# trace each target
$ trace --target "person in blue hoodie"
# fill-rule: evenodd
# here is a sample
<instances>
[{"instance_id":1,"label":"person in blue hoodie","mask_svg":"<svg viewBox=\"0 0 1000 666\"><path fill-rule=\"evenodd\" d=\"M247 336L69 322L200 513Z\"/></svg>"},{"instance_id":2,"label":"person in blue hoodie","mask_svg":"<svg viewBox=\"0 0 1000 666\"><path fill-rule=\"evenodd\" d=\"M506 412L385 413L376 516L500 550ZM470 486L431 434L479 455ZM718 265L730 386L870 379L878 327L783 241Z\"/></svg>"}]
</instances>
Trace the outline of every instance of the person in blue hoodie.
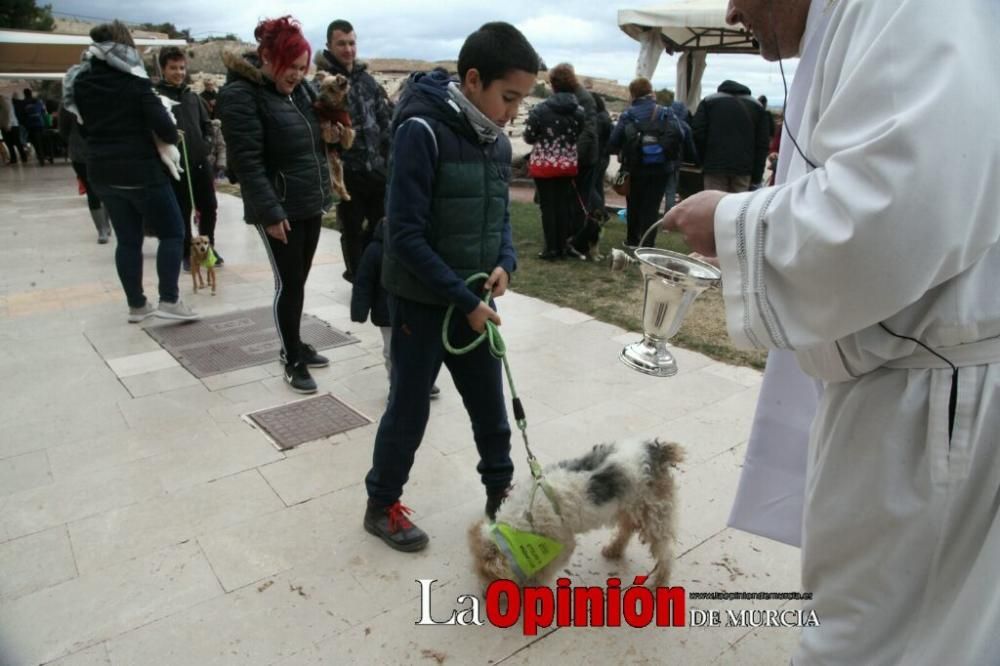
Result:
<instances>
[{"instance_id":1,"label":"person in blue hoodie","mask_svg":"<svg viewBox=\"0 0 1000 666\"><path fill-rule=\"evenodd\" d=\"M510 429L505 408L501 364L484 344L464 355L447 354L442 341L442 328L449 305L458 310L447 333L454 346L463 347L483 331L487 321L501 324L492 300L485 302L481 295L502 296L516 265L509 214L509 185L511 177L511 145L501 128L516 116L521 102L534 88L540 59L525 37L510 24L498 22L485 24L467 38L458 57L459 80L454 82L443 68L410 76L393 118L382 283L388 293L392 338L390 353L392 366L389 399L376 436L372 467L365 478L368 498L363 527L394 549L409 552L423 549L429 541L426 533L406 518L411 511L399 502L429 417L430 390L442 364L447 367L469 415L480 459L477 468L487 493L486 514L495 514L514 476L510 453ZM482 272L489 276L468 286L465 279Z\"/></svg>"}]
</instances>

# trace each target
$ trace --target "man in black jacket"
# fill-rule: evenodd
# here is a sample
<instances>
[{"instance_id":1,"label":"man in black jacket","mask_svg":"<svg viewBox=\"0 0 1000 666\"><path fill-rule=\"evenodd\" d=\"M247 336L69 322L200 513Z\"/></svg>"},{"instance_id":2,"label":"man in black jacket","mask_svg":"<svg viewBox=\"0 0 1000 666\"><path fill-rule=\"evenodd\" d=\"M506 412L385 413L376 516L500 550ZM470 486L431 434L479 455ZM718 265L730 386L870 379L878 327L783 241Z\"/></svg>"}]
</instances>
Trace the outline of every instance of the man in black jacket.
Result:
<instances>
[{"instance_id":1,"label":"man in black jacket","mask_svg":"<svg viewBox=\"0 0 1000 666\"><path fill-rule=\"evenodd\" d=\"M769 130L764 108L751 96L749 87L727 79L718 88L718 92L703 99L699 105L692 124L694 139L702 164L704 176L704 189L731 192L744 192L749 190L751 183L761 182L769 143Z\"/></svg>"},{"instance_id":2,"label":"man in black jacket","mask_svg":"<svg viewBox=\"0 0 1000 666\"><path fill-rule=\"evenodd\" d=\"M208 163L209 143L212 134L210 117L203 101L187 84L187 61L184 52L176 47L168 47L161 51L158 58L163 77L156 87L158 93L178 103L172 110L178 129L183 132L187 155L186 163L182 158L182 166L187 173L181 174L180 181L171 180L184 221L185 232L183 265L184 271L190 271L190 261L192 198L199 215L199 234L208 236L214 249L217 212L217 202L214 186L214 171ZM216 268L225 263L216 248Z\"/></svg>"},{"instance_id":3,"label":"man in black jacket","mask_svg":"<svg viewBox=\"0 0 1000 666\"><path fill-rule=\"evenodd\" d=\"M348 97L349 112L355 136L352 148L342 154L345 186L351 197L351 201L341 201L337 208L337 217L341 230L341 246L346 268L343 278L352 281L365 246L370 239L373 228L384 216L387 166L390 135L391 110L386 92L368 72L365 64L357 61L356 37L353 26L347 20L336 20L329 24L327 32L327 49L315 55L315 63L319 69L345 76L351 81Z\"/></svg>"}]
</instances>

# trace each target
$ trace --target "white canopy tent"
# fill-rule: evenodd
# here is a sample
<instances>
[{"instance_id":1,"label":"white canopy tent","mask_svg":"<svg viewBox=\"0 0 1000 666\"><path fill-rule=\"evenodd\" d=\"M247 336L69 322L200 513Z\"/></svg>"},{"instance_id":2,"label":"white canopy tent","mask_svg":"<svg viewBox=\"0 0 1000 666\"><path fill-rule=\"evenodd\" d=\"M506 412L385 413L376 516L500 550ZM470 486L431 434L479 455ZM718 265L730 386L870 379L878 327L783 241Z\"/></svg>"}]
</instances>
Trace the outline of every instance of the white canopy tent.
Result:
<instances>
[{"instance_id":1,"label":"white canopy tent","mask_svg":"<svg viewBox=\"0 0 1000 666\"><path fill-rule=\"evenodd\" d=\"M0 33L0 79L45 80L61 80L67 69L80 62L81 54L92 42L89 36L61 34L33 31L2 29ZM186 40L165 39L135 38L136 45L140 51L149 47L179 46L186 47Z\"/></svg>"},{"instance_id":2,"label":"white canopy tent","mask_svg":"<svg viewBox=\"0 0 1000 666\"><path fill-rule=\"evenodd\" d=\"M725 19L728 0L674 0L662 4L641 9L626 9L618 11L618 25L626 34L640 42L640 51L636 71L637 76L651 78L663 52L681 54L677 64L677 83L676 98L693 110L701 100L701 81L708 53L757 53L758 47L751 34L741 28L727 25Z\"/></svg>"}]
</instances>

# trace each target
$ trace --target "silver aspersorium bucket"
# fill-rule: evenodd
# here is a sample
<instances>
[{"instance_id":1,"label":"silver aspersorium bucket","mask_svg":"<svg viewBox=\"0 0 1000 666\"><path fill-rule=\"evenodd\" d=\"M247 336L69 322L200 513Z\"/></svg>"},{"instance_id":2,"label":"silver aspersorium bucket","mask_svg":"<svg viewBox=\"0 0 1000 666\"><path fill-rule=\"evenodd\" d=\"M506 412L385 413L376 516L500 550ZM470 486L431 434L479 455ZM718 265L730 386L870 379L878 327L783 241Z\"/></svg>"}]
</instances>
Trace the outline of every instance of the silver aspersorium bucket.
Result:
<instances>
[{"instance_id":1,"label":"silver aspersorium bucket","mask_svg":"<svg viewBox=\"0 0 1000 666\"><path fill-rule=\"evenodd\" d=\"M660 377L668 377L676 374L678 370L676 361L667 349L667 341L677 333L688 310L699 294L707 288L718 284L722 273L714 266L679 253L651 247L640 247L633 250L644 279L643 340L625 346L619 357L626 365L642 373Z\"/></svg>"}]
</instances>

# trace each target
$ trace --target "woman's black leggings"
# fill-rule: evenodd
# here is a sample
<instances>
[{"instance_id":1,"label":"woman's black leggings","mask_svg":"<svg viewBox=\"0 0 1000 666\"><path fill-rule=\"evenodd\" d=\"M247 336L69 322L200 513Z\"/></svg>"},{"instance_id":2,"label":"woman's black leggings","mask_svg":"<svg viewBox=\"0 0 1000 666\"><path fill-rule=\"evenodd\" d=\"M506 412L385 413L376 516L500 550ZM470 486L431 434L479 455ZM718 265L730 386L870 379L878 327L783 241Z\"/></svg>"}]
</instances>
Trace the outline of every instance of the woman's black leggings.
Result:
<instances>
[{"instance_id":1,"label":"woman's black leggings","mask_svg":"<svg viewBox=\"0 0 1000 666\"><path fill-rule=\"evenodd\" d=\"M274 315L284 357L288 363L295 363L299 357L301 343L300 336L300 325L304 302L304 289L319 240L321 227L321 216L317 215L308 219L290 221L291 229L286 232L288 244L269 236L262 226L257 226L265 245L275 278Z\"/></svg>"}]
</instances>

